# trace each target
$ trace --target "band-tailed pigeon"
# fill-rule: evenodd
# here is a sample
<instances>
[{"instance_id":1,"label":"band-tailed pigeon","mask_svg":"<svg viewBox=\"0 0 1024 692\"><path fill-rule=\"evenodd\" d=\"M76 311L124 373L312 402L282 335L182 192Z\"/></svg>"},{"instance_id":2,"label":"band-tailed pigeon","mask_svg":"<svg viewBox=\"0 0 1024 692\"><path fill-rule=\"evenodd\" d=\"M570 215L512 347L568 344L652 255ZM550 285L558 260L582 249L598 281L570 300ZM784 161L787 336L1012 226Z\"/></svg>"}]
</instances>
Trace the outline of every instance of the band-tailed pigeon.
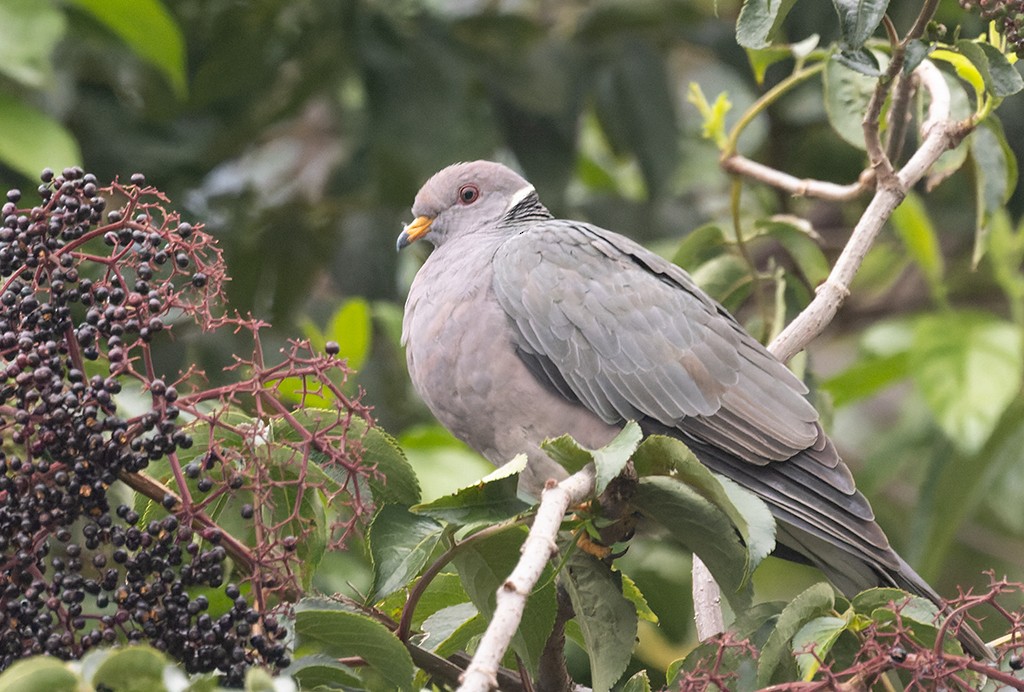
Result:
<instances>
[{"instance_id":1,"label":"band-tailed pigeon","mask_svg":"<svg viewBox=\"0 0 1024 692\"><path fill-rule=\"evenodd\" d=\"M552 218L530 183L502 164L479 161L453 165L435 174L417 194L412 210L415 218L398 237L399 249L423 237L435 248L414 279L406 304L403 332L411 381L438 420L456 435L498 465L525 451L529 460L521 482L537 496L546 479L564 477L565 472L540 449L541 441L568 433L585 446L596 448L612 440L627 420L637 420L646 434L666 434L682 440L704 464L763 498L778 521L778 544L819 567L847 596L877 585L893 585L941 603L935 591L893 550L805 397L807 387L702 290L685 271L623 236L586 223ZM976 656L988 655L983 642L965 628L964 642Z\"/></svg>"}]
</instances>

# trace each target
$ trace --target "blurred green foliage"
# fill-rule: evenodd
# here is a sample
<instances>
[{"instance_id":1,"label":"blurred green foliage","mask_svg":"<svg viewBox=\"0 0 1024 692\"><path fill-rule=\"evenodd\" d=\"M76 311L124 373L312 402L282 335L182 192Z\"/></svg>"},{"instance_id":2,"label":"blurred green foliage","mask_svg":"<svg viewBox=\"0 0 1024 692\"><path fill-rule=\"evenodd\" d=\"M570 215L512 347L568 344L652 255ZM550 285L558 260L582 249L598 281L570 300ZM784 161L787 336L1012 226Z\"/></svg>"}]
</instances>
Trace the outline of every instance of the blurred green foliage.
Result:
<instances>
[{"instance_id":1,"label":"blurred green foliage","mask_svg":"<svg viewBox=\"0 0 1024 692\"><path fill-rule=\"evenodd\" d=\"M394 254L394 241L420 183L452 161L492 157L519 165L554 212L625 232L682 261L705 286L765 337L808 301L863 208L797 199L757 185L745 191L737 211L749 241L744 258L735 252L730 187L713 142L702 140L701 104L722 136L757 96L789 74L794 60L744 52L735 41L738 0L604 0L593 2L454 0L130 0L0 1L0 184L32 191L39 169L81 163L102 180L141 171L191 218L213 230L228 254L231 306L274 322L267 344L302 335L339 345L384 427L396 434L419 473L428 501L482 475L480 459L435 428L409 388L398 341L402 301L417 260ZM1024 575L1024 429L1020 388L1024 307L1022 195L1002 174L1024 155L1024 98L1000 106L1003 133L993 124L972 135L973 145L945 156L932 190L911 196L866 260L851 297L830 333L812 348L807 371L836 438L894 543L944 593L982 581L981 569ZM756 119L738 141L743 153L789 174L842 182L854 181L864 164L855 129L818 82L807 82ZM677 595L689 589L683 553L640 538L625 563L664 624L642 636L638 656L656 659L690 639ZM163 369L198 362L215 381L235 345L181 334ZM822 45L841 35L831 3L802 3L781 28L791 42L818 34ZM846 103L864 96L860 77L835 63L825 75L831 96ZM973 38L985 28L952 0L942 0L937 18ZM809 582L774 569L763 592L796 594ZM901 29L913 19L914 3L894 3L889 14ZM953 106L968 111L973 92L957 86ZM346 588L342 578L321 586Z\"/></svg>"}]
</instances>

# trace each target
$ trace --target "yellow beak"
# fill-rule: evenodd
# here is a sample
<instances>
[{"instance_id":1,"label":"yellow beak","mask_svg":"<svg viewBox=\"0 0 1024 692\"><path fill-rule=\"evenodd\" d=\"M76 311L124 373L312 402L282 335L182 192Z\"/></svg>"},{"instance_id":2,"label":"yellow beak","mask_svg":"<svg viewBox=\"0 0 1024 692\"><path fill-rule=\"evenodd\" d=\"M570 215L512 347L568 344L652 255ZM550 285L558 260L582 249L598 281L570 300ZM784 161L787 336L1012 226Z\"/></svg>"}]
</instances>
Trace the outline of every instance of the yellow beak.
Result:
<instances>
[{"instance_id":1,"label":"yellow beak","mask_svg":"<svg viewBox=\"0 0 1024 692\"><path fill-rule=\"evenodd\" d=\"M419 216L405 227L397 240L397 250L401 250L423 236L429 231L434 219L424 216Z\"/></svg>"}]
</instances>

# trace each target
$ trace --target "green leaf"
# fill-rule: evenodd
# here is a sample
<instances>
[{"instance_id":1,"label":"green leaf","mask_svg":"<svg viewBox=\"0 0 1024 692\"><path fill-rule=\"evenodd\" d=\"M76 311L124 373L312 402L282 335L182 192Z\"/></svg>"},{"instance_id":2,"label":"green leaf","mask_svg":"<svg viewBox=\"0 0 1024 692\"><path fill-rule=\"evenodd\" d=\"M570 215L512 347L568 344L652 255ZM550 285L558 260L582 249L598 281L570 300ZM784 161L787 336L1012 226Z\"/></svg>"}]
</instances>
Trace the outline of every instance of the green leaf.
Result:
<instances>
[{"instance_id":1,"label":"green leaf","mask_svg":"<svg viewBox=\"0 0 1024 692\"><path fill-rule=\"evenodd\" d=\"M964 39L960 39L955 43L956 49L973 64L983 79L986 88L994 97L1003 98L1012 95L1024 89L1024 80L999 49L986 42L977 42Z\"/></svg>"},{"instance_id":2,"label":"green leaf","mask_svg":"<svg viewBox=\"0 0 1024 692\"><path fill-rule=\"evenodd\" d=\"M645 440L634 455L635 465L639 472L650 469L659 464L666 465L671 469L672 480L684 484L690 489L698 493L726 516L737 530L746 546L748 563L746 568L748 576L762 559L775 548L775 522L763 501L726 478L715 474L702 464L682 442L666 436L652 435Z\"/></svg>"},{"instance_id":3,"label":"green leaf","mask_svg":"<svg viewBox=\"0 0 1024 692\"><path fill-rule=\"evenodd\" d=\"M527 532L524 527L518 527L480 540L475 540L465 545L456 555L453 561L462 579L465 590L485 621L490 621L494 614L497 590L506 580L517 564L522 544ZM513 648L522 659L528 671L535 672L548 638L553 628L556 608L555 588L551 573L551 566L547 565L536 587L529 597L517 632L513 639Z\"/></svg>"},{"instance_id":4,"label":"green leaf","mask_svg":"<svg viewBox=\"0 0 1024 692\"><path fill-rule=\"evenodd\" d=\"M467 620L457 628L445 639L439 643L435 642L433 646L433 652L442 657L448 657L459 651L466 650L472 642L482 636L490 621L479 614Z\"/></svg>"},{"instance_id":5,"label":"green leaf","mask_svg":"<svg viewBox=\"0 0 1024 692\"><path fill-rule=\"evenodd\" d=\"M295 649L297 655L317 653L337 658L358 656L394 689L411 690L414 671L413 662L404 645L383 625L363 615L337 610L297 609L294 626L296 642Z\"/></svg>"},{"instance_id":6,"label":"green leaf","mask_svg":"<svg viewBox=\"0 0 1024 692\"><path fill-rule=\"evenodd\" d=\"M847 48L859 48L872 36L882 19L888 7L888 0L832 0L839 18L842 41Z\"/></svg>"},{"instance_id":7,"label":"green leaf","mask_svg":"<svg viewBox=\"0 0 1024 692\"><path fill-rule=\"evenodd\" d=\"M728 139L725 118L732 105L726 92L719 93L713 105L708 102L698 82L690 82L687 94L687 100L696 107L702 118L702 137L713 141L720 150L725 150Z\"/></svg>"},{"instance_id":8,"label":"green leaf","mask_svg":"<svg viewBox=\"0 0 1024 692\"><path fill-rule=\"evenodd\" d=\"M761 49L766 48L775 37L779 28L794 4L796 0L744 0L736 25L736 38L738 43L745 48Z\"/></svg>"},{"instance_id":9,"label":"green leaf","mask_svg":"<svg viewBox=\"0 0 1024 692\"><path fill-rule=\"evenodd\" d=\"M764 558L771 554L776 545L776 524L773 516L764 501L729 478L718 476L718 480L729 499L730 504L742 515L745 530L743 534L749 556L748 574L752 573Z\"/></svg>"},{"instance_id":10,"label":"green leaf","mask_svg":"<svg viewBox=\"0 0 1024 692\"><path fill-rule=\"evenodd\" d=\"M48 115L6 93L0 93L0 161L30 179L37 180L42 169L48 167L58 170L64 167L81 165L81 155L78 145L72 135L59 123Z\"/></svg>"},{"instance_id":11,"label":"green leaf","mask_svg":"<svg viewBox=\"0 0 1024 692\"><path fill-rule=\"evenodd\" d=\"M595 495L600 495L612 480L619 475L630 459L642 439L642 432L639 425L634 421L627 421L621 432L610 442L597 450L593 450L593 456L596 470L595 489Z\"/></svg>"},{"instance_id":12,"label":"green leaf","mask_svg":"<svg viewBox=\"0 0 1024 692\"><path fill-rule=\"evenodd\" d=\"M766 219L760 219L755 222L755 229L759 235L766 234L780 243L795 262L812 287L824 281L830 272L830 266L819 244L820 238L806 220L784 215L776 215Z\"/></svg>"},{"instance_id":13,"label":"green leaf","mask_svg":"<svg viewBox=\"0 0 1024 692\"><path fill-rule=\"evenodd\" d=\"M152 692L163 688L163 673L168 660L161 652L147 646L132 646L113 651L100 665L93 676L91 681L94 687L98 688L102 686L120 692Z\"/></svg>"},{"instance_id":14,"label":"green leaf","mask_svg":"<svg viewBox=\"0 0 1024 692\"><path fill-rule=\"evenodd\" d=\"M926 206L918 195L911 190L900 205L895 209L891 217L891 222L897 234L915 262L921 269L928 283L934 298L941 303L945 300L946 292L944 280L944 262L936 231L929 217Z\"/></svg>"},{"instance_id":15,"label":"green leaf","mask_svg":"<svg viewBox=\"0 0 1024 692\"><path fill-rule=\"evenodd\" d=\"M624 672L631 659L636 638L638 622L636 607L622 595L620 574L592 556L576 550L567 561L564 582L574 609L576 620L581 628L591 666L591 684L594 692L605 692L611 689Z\"/></svg>"},{"instance_id":16,"label":"green leaf","mask_svg":"<svg viewBox=\"0 0 1024 692\"><path fill-rule=\"evenodd\" d=\"M367 537L374 575L371 602L375 602L405 586L418 574L432 554L443 533L443 527L428 517L413 514L404 507L397 505L384 505L377 512L370 526Z\"/></svg>"},{"instance_id":17,"label":"green leaf","mask_svg":"<svg viewBox=\"0 0 1024 692\"><path fill-rule=\"evenodd\" d=\"M0 45L0 73L28 87L41 88L52 80L52 52L66 31L66 20L64 14L51 4L30 0L7 0L0 4L0 27L4 27ZM41 169L35 169L34 177Z\"/></svg>"},{"instance_id":18,"label":"green leaf","mask_svg":"<svg viewBox=\"0 0 1024 692\"><path fill-rule=\"evenodd\" d=\"M789 603L780 615L775 628L762 649L758 664L757 680L759 688L772 684L776 673L791 654L789 643L806 622L831 612L835 605L835 597L833 589L829 584L822 582L808 588Z\"/></svg>"},{"instance_id":19,"label":"green leaf","mask_svg":"<svg viewBox=\"0 0 1024 692\"><path fill-rule=\"evenodd\" d=\"M652 623L658 623L659 618L650 607L641 591L634 581L626 573L619 573L621 578L622 588L622 595L632 603L639 618Z\"/></svg>"},{"instance_id":20,"label":"green leaf","mask_svg":"<svg viewBox=\"0 0 1024 692\"><path fill-rule=\"evenodd\" d=\"M995 117L991 116L983 121L979 127L969 136L969 150L974 166L977 203L975 248L972 260L975 267L987 249L989 226L992 216L1005 206L1016 186L1018 173L1015 153L1010 148L1000 123Z\"/></svg>"},{"instance_id":21,"label":"green leaf","mask_svg":"<svg viewBox=\"0 0 1024 692\"><path fill-rule=\"evenodd\" d=\"M180 29L172 16L159 0L71 0L72 4L87 12L113 32L141 58L163 73L179 98L184 96L187 88L185 65L185 42Z\"/></svg>"},{"instance_id":22,"label":"green leaf","mask_svg":"<svg viewBox=\"0 0 1024 692\"><path fill-rule=\"evenodd\" d=\"M308 466L305 474L292 449L284 447L272 450L267 457L269 477L275 482L270 493L268 525L279 526L281 536L293 535L297 540L295 554L300 558L298 570L303 588L308 589L315 571L322 559L327 545L329 529L324 496L315 486L309 484L310 470L318 471L319 467L309 460L305 462Z\"/></svg>"},{"instance_id":23,"label":"green leaf","mask_svg":"<svg viewBox=\"0 0 1024 692\"><path fill-rule=\"evenodd\" d=\"M79 692L81 681L67 666L63 661L49 656L37 656L16 661L11 666L0 674L0 691L7 692Z\"/></svg>"},{"instance_id":24,"label":"green leaf","mask_svg":"<svg viewBox=\"0 0 1024 692\"><path fill-rule=\"evenodd\" d=\"M244 683L244 688L245 692L274 692L275 688L273 677L265 670L261 668L253 667L246 672Z\"/></svg>"},{"instance_id":25,"label":"green leaf","mask_svg":"<svg viewBox=\"0 0 1024 692\"><path fill-rule=\"evenodd\" d=\"M338 685L358 689L362 687L361 681L351 668L340 663L335 658L321 654L312 654L296 660L285 672L299 682L302 690L315 689L320 685L332 689Z\"/></svg>"},{"instance_id":26,"label":"green leaf","mask_svg":"<svg viewBox=\"0 0 1024 692\"><path fill-rule=\"evenodd\" d=\"M812 34L808 38L793 44L771 46L761 49L747 49L747 57L756 81L759 86L763 84L767 69L772 65L792 57L801 60L807 57L818 46L820 39L819 34Z\"/></svg>"},{"instance_id":27,"label":"green leaf","mask_svg":"<svg viewBox=\"0 0 1024 692\"><path fill-rule=\"evenodd\" d=\"M877 84L877 79L850 68L836 59L829 59L822 77L824 86L824 103L829 122L833 129L844 141L861 150L866 150L862 120Z\"/></svg>"},{"instance_id":28,"label":"green leaf","mask_svg":"<svg viewBox=\"0 0 1024 692\"><path fill-rule=\"evenodd\" d=\"M570 435L566 434L557 438L544 440L541 444L541 448L557 463L561 465L570 474L577 472L593 461L593 452L583 447Z\"/></svg>"},{"instance_id":29,"label":"green leaf","mask_svg":"<svg viewBox=\"0 0 1024 692\"><path fill-rule=\"evenodd\" d=\"M618 435L606 445L596 450L586 449L568 435L542 442L541 447L554 460L564 467L570 473L575 473L593 460L596 469L595 494L599 495L615 477L617 477L631 457L642 437L642 432L638 424L629 420Z\"/></svg>"},{"instance_id":30,"label":"green leaf","mask_svg":"<svg viewBox=\"0 0 1024 692\"><path fill-rule=\"evenodd\" d=\"M881 76L882 70L878 62L878 56L871 51L864 48L852 50L840 50L833 55L832 59L856 73L872 78L877 78Z\"/></svg>"},{"instance_id":31,"label":"green leaf","mask_svg":"<svg viewBox=\"0 0 1024 692\"><path fill-rule=\"evenodd\" d=\"M402 449L394 438L379 427L368 428L364 420L353 418L350 423L347 438L354 441L358 439L362 449L362 461L364 465L375 468L384 478L374 476L369 479L369 485L375 502L411 505L418 503L421 499L421 493L419 481L415 471L409 463Z\"/></svg>"},{"instance_id":32,"label":"green leaf","mask_svg":"<svg viewBox=\"0 0 1024 692\"><path fill-rule=\"evenodd\" d=\"M422 625L424 637L419 644L431 650L437 649L447 642L460 631L464 634L469 630L465 629L470 622L478 618L478 611L472 603L468 601L439 609L423 620ZM465 645L465 639L461 644Z\"/></svg>"},{"instance_id":33,"label":"green leaf","mask_svg":"<svg viewBox=\"0 0 1024 692\"><path fill-rule=\"evenodd\" d=\"M970 85L975 93L976 101L979 105L983 101L985 89L985 82L977 67L962 53L951 50L941 48L933 51L930 56L933 60L943 61L953 66L958 76Z\"/></svg>"},{"instance_id":34,"label":"green leaf","mask_svg":"<svg viewBox=\"0 0 1024 692\"><path fill-rule=\"evenodd\" d=\"M625 682L621 688L621 692L651 692L651 684L647 674L646 670L641 670L636 673Z\"/></svg>"},{"instance_id":35,"label":"green leaf","mask_svg":"<svg viewBox=\"0 0 1024 692\"><path fill-rule=\"evenodd\" d=\"M706 224L691 231L680 243L672 259L673 263L689 271L726 251L726 243L725 236L720 226L713 224Z\"/></svg>"},{"instance_id":36,"label":"green leaf","mask_svg":"<svg viewBox=\"0 0 1024 692\"><path fill-rule=\"evenodd\" d=\"M529 509L528 505L517 496L518 476L527 461L525 455L520 455L476 483L430 502L416 505L411 508L413 512L453 524L466 525L480 522L485 523L492 523L508 519Z\"/></svg>"},{"instance_id":37,"label":"green leaf","mask_svg":"<svg viewBox=\"0 0 1024 692\"><path fill-rule=\"evenodd\" d=\"M847 618L831 616L820 616L806 623L793 637L792 650L795 656L804 681L810 681L822 666L818 659L824 660L841 634L848 629L849 622Z\"/></svg>"},{"instance_id":38,"label":"green leaf","mask_svg":"<svg viewBox=\"0 0 1024 692\"><path fill-rule=\"evenodd\" d=\"M751 595L747 575L749 555L734 524L725 512L688 485L673 478L658 476L640 478L633 500L634 505L640 513L665 527L673 537L690 550L700 556L722 588L723 595L727 598L735 611L740 612L749 604Z\"/></svg>"},{"instance_id":39,"label":"green leaf","mask_svg":"<svg viewBox=\"0 0 1024 692\"><path fill-rule=\"evenodd\" d=\"M831 377L820 386L831 395L834 407L837 409L869 396L908 377L909 354L904 351L892 355L876 357L868 356L859 358L847 369Z\"/></svg>"},{"instance_id":40,"label":"green leaf","mask_svg":"<svg viewBox=\"0 0 1024 692\"><path fill-rule=\"evenodd\" d=\"M985 443L1004 411L1019 391L1024 370L1024 345L1019 327L986 313L970 311L957 311L924 316L916 324L913 345L910 356L910 372L916 386L947 436L960 449L969 453L976 452Z\"/></svg>"},{"instance_id":41,"label":"green leaf","mask_svg":"<svg viewBox=\"0 0 1024 692\"><path fill-rule=\"evenodd\" d=\"M421 623L436 612L446 608L467 603L469 599L457 574L453 572L444 572L434 576L427 588L421 595L416 607L412 622L413 627L419 627ZM390 615L397 621L400 617L407 600L407 594L401 591L392 594L377 606L381 611Z\"/></svg>"},{"instance_id":42,"label":"green leaf","mask_svg":"<svg viewBox=\"0 0 1024 692\"><path fill-rule=\"evenodd\" d=\"M340 346L339 357L346 359L349 368L356 371L361 369L370 350L372 330L371 310L369 305L364 299L356 298L347 301L335 312L324 335L326 339L335 341Z\"/></svg>"}]
</instances>

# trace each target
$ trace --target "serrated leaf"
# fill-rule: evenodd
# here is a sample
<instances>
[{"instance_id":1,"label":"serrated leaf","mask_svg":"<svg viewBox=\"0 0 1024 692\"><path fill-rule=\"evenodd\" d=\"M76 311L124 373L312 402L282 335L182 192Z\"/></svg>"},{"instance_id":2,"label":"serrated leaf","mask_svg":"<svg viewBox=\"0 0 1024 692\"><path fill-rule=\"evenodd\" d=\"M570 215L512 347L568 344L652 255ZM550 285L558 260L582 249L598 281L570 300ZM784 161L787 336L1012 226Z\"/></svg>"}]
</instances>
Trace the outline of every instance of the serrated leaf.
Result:
<instances>
[{"instance_id":1,"label":"serrated leaf","mask_svg":"<svg viewBox=\"0 0 1024 692\"><path fill-rule=\"evenodd\" d=\"M920 268L926 279L934 297L941 302L945 298L946 292L944 280L944 262L936 231L931 221L926 207L920 197L911 190L900 205L895 209L890 218L894 229L912 258Z\"/></svg>"},{"instance_id":2,"label":"serrated leaf","mask_svg":"<svg viewBox=\"0 0 1024 692\"><path fill-rule=\"evenodd\" d=\"M347 438L359 439L362 449L362 461L366 466L374 468L382 475L383 479L373 476L368 481L375 502L411 505L418 503L421 499L421 493L419 481L415 471L409 463L403 450L392 436L378 427L367 428L365 421L353 418L350 422Z\"/></svg>"},{"instance_id":3,"label":"serrated leaf","mask_svg":"<svg viewBox=\"0 0 1024 692\"><path fill-rule=\"evenodd\" d=\"M557 463L561 465L568 473L574 474L593 461L593 452L583 447L567 433L557 438L544 440L541 444L541 448Z\"/></svg>"},{"instance_id":4,"label":"serrated leaf","mask_svg":"<svg viewBox=\"0 0 1024 692\"><path fill-rule=\"evenodd\" d=\"M847 48L859 48L872 36L882 19L889 4L888 0L833 0L833 4L839 17L842 40Z\"/></svg>"},{"instance_id":5,"label":"serrated leaf","mask_svg":"<svg viewBox=\"0 0 1024 692\"><path fill-rule=\"evenodd\" d=\"M404 507L397 505L384 505L377 512L368 530L368 544L374 575L371 602L376 602L408 584L424 566L436 547L443 533L443 527L432 519L414 514Z\"/></svg>"},{"instance_id":6,"label":"serrated leaf","mask_svg":"<svg viewBox=\"0 0 1024 692\"><path fill-rule=\"evenodd\" d=\"M793 599L780 614L774 630L762 649L758 664L757 680L758 686L763 687L772 684L776 672L782 665L786 657L790 656L791 649L789 643L805 623L817 617L831 612L835 604L835 597L833 589L829 584L822 582L810 587Z\"/></svg>"},{"instance_id":7,"label":"serrated leaf","mask_svg":"<svg viewBox=\"0 0 1024 692\"><path fill-rule=\"evenodd\" d=\"M745 48L761 49L766 48L776 35L779 28L794 4L796 0L744 0L736 25L736 38L738 43Z\"/></svg>"},{"instance_id":8,"label":"serrated leaf","mask_svg":"<svg viewBox=\"0 0 1024 692\"><path fill-rule=\"evenodd\" d=\"M642 670L636 673L625 682L621 688L621 692L651 692L651 684L646 671Z\"/></svg>"},{"instance_id":9,"label":"serrated leaf","mask_svg":"<svg viewBox=\"0 0 1024 692\"><path fill-rule=\"evenodd\" d=\"M635 643L638 623L636 607L623 596L619 574L592 556L577 550L568 558L564 573L564 583L584 639L591 669L591 684L594 692L607 692L621 676L629 663Z\"/></svg>"},{"instance_id":10,"label":"serrated leaf","mask_svg":"<svg viewBox=\"0 0 1024 692\"><path fill-rule=\"evenodd\" d=\"M831 616L820 616L808 622L794 635L792 649L804 681L810 681L822 666L818 659L824 660L828 655L836 641L847 629L849 623L846 618Z\"/></svg>"},{"instance_id":11,"label":"serrated leaf","mask_svg":"<svg viewBox=\"0 0 1024 692\"><path fill-rule=\"evenodd\" d=\"M67 22L64 14L54 6L34 0L7 0L0 4L0 27L4 27L3 38L0 42L0 72L23 85L35 88L43 87L53 79L52 56L54 48L65 34ZM32 177L40 172L37 168Z\"/></svg>"},{"instance_id":12,"label":"serrated leaf","mask_svg":"<svg viewBox=\"0 0 1024 692\"><path fill-rule=\"evenodd\" d=\"M957 311L924 316L916 324L910 360L910 372L916 386L947 436L958 448L968 453L977 452L988 438L1000 417L1019 391L1024 370L1024 349L1021 332L1018 326L985 313L970 311Z\"/></svg>"},{"instance_id":13,"label":"serrated leaf","mask_svg":"<svg viewBox=\"0 0 1024 692\"><path fill-rule=\"evenodd\" d=\"M155 67L164 74L178 96L183 98L187 89L185 62L185 41L180 29L172 16L159 0L71 0L74 5L89 13L99 22L107 27L123 41L141 58Z\"/></svg>"},{"instance_id":14,"label":"serrated leaf","mask_svg":"<svg viewBox=\"0 0 1024 692\"><path fill-rule=\"evenodd\" d=\"M168 660L162 653L148 646L131 646L113 651L100 665L91 679L92 685L97 688L104 687L121 692L152 692L163 688L163 672Z\"/></svg>"},{"instance_id":15,"label":"serrated leaf","mask_svg":"<svg viewBox=\"0 0 1024 692\"><path fill-rule=\"evenodd\" d=\"M522 526L476 541L463 546L453 560L467 593L485 621L490 621L494 614L497 590L506 580L517 564L522 544L527 532ZM518 630L513 639L513 648L523 661L528 671L535 672L554 623L556 604L555 590L550 565L546 565L537 586L529 596Z\"/></svg>"},{"instance_id":16,"label":"serrated leaf","mask_svg":"<svg viewBox=\"0 0 1024 692\"><path fill-rule=\"evenodd\" d=\"M79 692L81 681L60 659L48 656L36 656L16 661L12 665L0 674L0 690L15 692Z\"/></svg>"},{"instance_id":17,"label":"serrated leaf","mask_svg":"<svg viewBox=\"0 0 1024 692\"><path fill-rule=\"evenodd\" d=\"M901 589L890 587L876 587L857 594L850 603L855 612L868 615L880 608L888 608L892 610L897 610L911 620L927 624L934 625L939 614L937 606L929 600L918 596L914 596Z\"/></svg>"},{"instance_id":18,"label":"serrated leaf","mask_svg":"<svg viewBox=\"0 0 1024 692\"><path fill-rule=\"evenodd\" d=\"M994 97L1003 98L1012 95L1024 89L1024 79L1010 63L1000 50L988 43L960 39L955 43L956 49L971 62L980 74L986 88Z\"/></svg>"},{"instance_id":19,"label":"serrated leaf","mask_svg":"<svg viewBox=\"0 0 1024 692\"><path fill-rule=\"evenodd\" d=\"M294 625L297 656L318 653L337 658L358 656L395 690L411 690L414 672L413 662L404 645L383 625L363 615L337 610L300 609L296 611Z\"/></svg>"},{"instance_id":20,"label":"serrated leaf","mask_svg":"<svg viewBox=\"0 0 1024 692\"><path fill-rule=\"evenodd\" d=\"M634 581L626 573L620 573L623 596L633 604L639 618L652 623L658 623L659 618L650 607L646 599Z\"/></svg>"},{"instance_id":21,"label":"serrated leaf","mask_svg":"<svg viewBox=\"0 0 1024 692\"><path fill-rule=\"evenodd\" d=\"M876 76L868 76L859 70L853 69L838 59L830 59L827 63L822 77L824 86L824 103L829 122L833 129L844 141L861 150L865 150L863 123L864 114L877 85Z\"/></svg>"},{"instance_id":22,"label":"serrated leaf","mask_svg":"<svg viewBox=\"0 0 1024 692\"><path fill-rule=\"evenodd\" d=\"M77 143L71 134L58 122L45 113L5 93L0 93L0 161L30 179L37 180L41 170L46 167L57 169L81 164L81 154Z\"/></svg>"},{"instance_id":23,"label":"serrated leaf","mask_svg":"<svg viewBox=\"0 0 1024 692\"><path fill-rule=\"evenodd\" d=\"M634 421L627 421L621 432L607 444L593 451L593 456L596 470L595 485L595 494L599 495L604 492L610 482L621 473L640 443L643 436L639 425Z\"/></svg>"},{"instance_id":24,"label":"serrated leaf","mask_svg":"<svg viewBox=\"0 0 1024 692\"><path fill-rule=\"evenodd\" d=\"M632 503L640 513L663 526L677 541L700 557L708 567L735 611L740 613L750 602L751 595L746 570L749 563L749 554L736 528L726 513L689 486L673 478L658 476L640 478Z\"/></svg>"},{"instance_id":25,"label":"serrated leaf","mask_svg":"<svg viewBox=\"0 0 1024 692\"><path fill-rule=\"evenodd\" d=\"M519 475L526 463L526 455L520 455L476 483L458 490L454 493L437 499L431 502L414 505L411 511L442 521L463 526L479 522L492 523L510 518L529 509L529 505L521 500L517 494Z\"/></svg>"}]
</instances>

